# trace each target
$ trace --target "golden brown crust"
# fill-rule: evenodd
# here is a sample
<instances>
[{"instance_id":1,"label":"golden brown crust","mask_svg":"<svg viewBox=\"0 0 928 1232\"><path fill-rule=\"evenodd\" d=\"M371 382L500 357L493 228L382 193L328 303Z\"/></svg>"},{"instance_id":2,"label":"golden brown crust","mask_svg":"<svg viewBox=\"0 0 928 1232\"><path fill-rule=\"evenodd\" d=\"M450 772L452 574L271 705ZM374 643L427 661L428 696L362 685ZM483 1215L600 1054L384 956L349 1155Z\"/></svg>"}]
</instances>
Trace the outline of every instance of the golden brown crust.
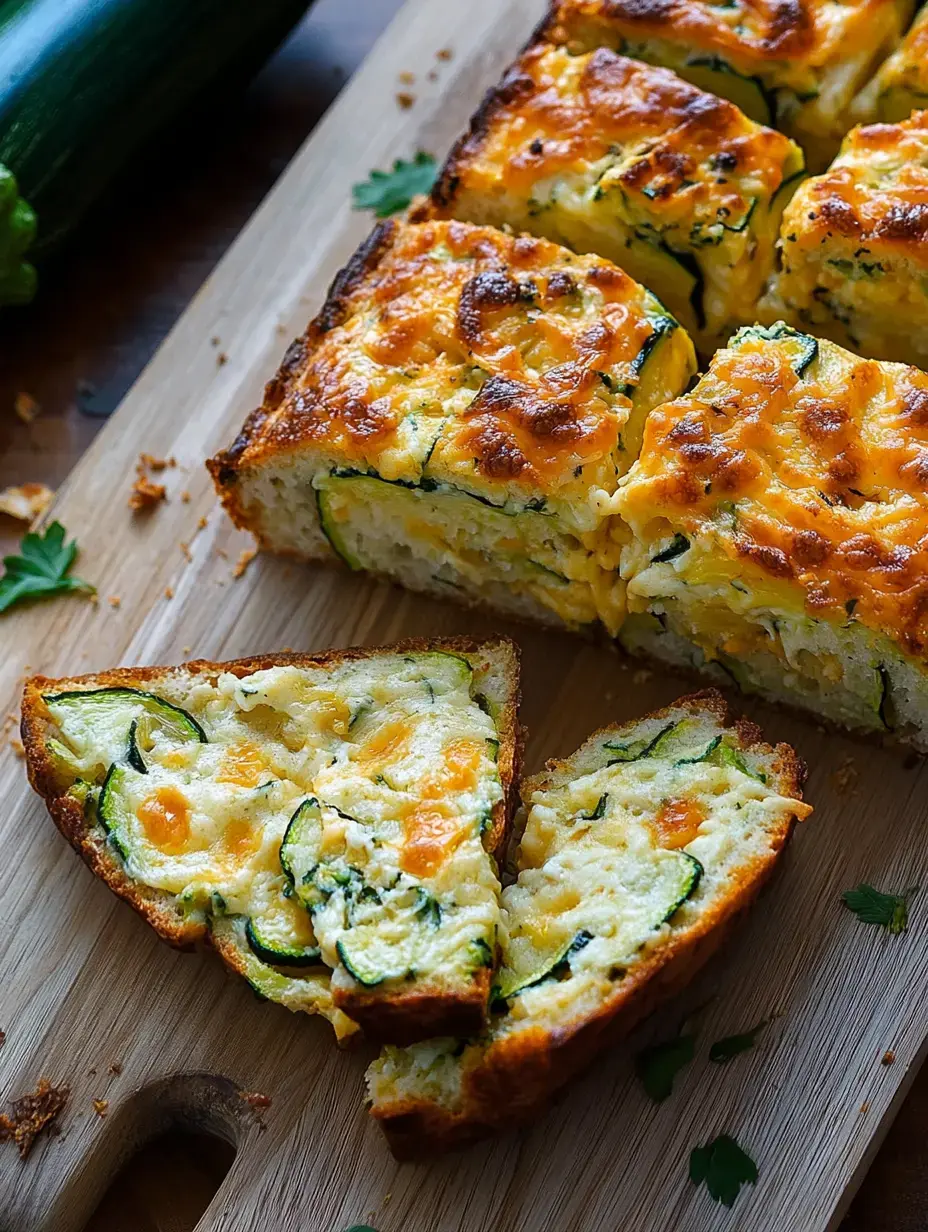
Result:
<instances>
[{"instance_id":1,"label":"golden brown crust","mask_svg":"<svg viewBox=\"0 0 928 1232\"><path fill-rule=\"evenodd\" d=\"M546 31L548 38L586 47L595 42L614 43L622 38L654 38L682 44L694 50L712 51L745 69L783 63L815 66L839 60L842 36L846 39L852 30L862 30L884 9L891 7L887 0L862 0L842 7L848 11L838 17L824 0L753 0L741 6L737 23L720 20L718 7L705 0L554 0Z\"/></svg>"},{"instance_id":2,"label":"golden brown crust","mask_svg":"<svg viewBox=\"0 0 928 1232\"><path fill-rule=\"evenodd\" d=\"M21 729L29 782L43 799L57 827L91 869L114 893L135 909L165 942L182 949L201 941L209 941L233 970L244 973L233 947L219 942L203 923L184 918L174 905L173 896L135 882L77 802L56 779L54 764L46 748L51 720L42 697L49 692L113 687L152 688L173 673L213 675L228 672L241 677L274 667L329 667L383 653L412 654L438 650L464 655L484 664L493 651L505 651L505 670L511 689L495 720L500 740L498 766L503 795L495 807L483 842L498 862L505 850L514 806L523 739L519 720L519 648L509 637L497 636L484 639L453 637L438 639L408 639L385 647L333 649L317 654L269 654L222 663L198 659L176 667L119 668L73 678L54 679L41 676L31 677L24 686ZM335 1002L354 1018L347 1004L356 996L359 1021L377 1037L401 1043L424 1034L412 1035L418 1011L440 1023L440 996L411 990L387 1000L350 993ZM491 973L479 972L471 993L459 999L443 998L448 1022L466 1024L467 1033L482 1028Z\"/></svg>"},{"instance_id":3,"label":"golden brown crust","mask_svg":"<svg viewBox=\"0 0 928 1232\"><path fill-rule=\"evenodd\" d=\"M333 1000L336 1006L358 1023L371 1041L403 1046L431 1038L448 1035L466 1037L478 1035L484 1028L493 972L484 967L476 974L469 993L450 995L439 987L433 991L422 987L398 992L386 997L373 990L333 988Z\"/></svg>"},{"instance_id":4,"label":"golden brown crust","mask_svg":"<svg viewBox=\"0 0 928 1232\"><path fill-rule=\"evenodd\" d=\"M569 1080L590 1065L600 1051L623 1038L656 1007L686 985L727 938L771 874L791 834L796 816L786 815L764 854L743 869L726 898L701 913L695 924L680 930L631 970L611 996L592 1014L552 1033L539 1027L517 1031L494 1042L462 1076L463 1097L459 1110L452 1113L433 1102L408 1099L372 1107L372 1114L379 1122L397 1159L410 1159L464 1146L493 1132L523 1123L538 1113ZM801 801L806 767L790 745L764 743L759 727L745 719L732 717L726 700L718 690L710 689L686 696L647 717L659 719L685 708L697 715L709 712L735 735L740 749L772 760L777 780L773 787L787 798ZM549 761L544 772L525 781L521 791L527 805L533 792L547 788L551 776L569 773L571 759ZM589 745L628 726L620 723L595 732L574 757Z\"/></svg>"},{"instance_id":5,"label":"golden brown crust","mask_svg":"<svg viewBox=\"0 0 928 1232\"><path fill-rule=\"evenodd\" d=\"M734 104L698 89L670 70L635 61L603 47L576 57L563 48L541 40L529 47L485 97L467 132L454 146L432 192L433 213L438 217L467 216L456 209L462 191L477 199L504 191L522 200L530 195L533 184L561 174L582 175L607 156L640 150L640 156L622 173L621 188L641 208L667 216L680 226L682 219L717 223L724 216L730 225L743 216L758 196L772 196L782 181L784 164L799 153L786 136L752 123Z\"/></svg>"},{"instance_id":6,"label":"golden brown crust","mask_svg":"<svg viewBox=\"0 0 928 1232\"><path fill-rule=\"evenodd\" d=\"M910 655L922 655L928 640L928 375L917 368L860 359L821 339L817 344L821 362L798 373L795 345L747 330L713 358L706 374L689 394L659 407L649 415L633 480L623 489L621 513L635 528L661 518L693 539L705 529L718 555L741 561L763 578L782 583L785 603L797 606L796 591L812 614L844 622L850 609L855 620L894 638ZM725 515L737 504L737 520Z\"/></svg>"},{"instance_id":7,"label":"golden brown crust","mask_svg":"<svg viewBox=\"0 0 928 1232\"><path fill-rule=\"evenodd\" d=\"M920 111L898 124L878 123L855 127L845 137L840 154L828 171L803 183L783 217L784 258L790 261L793 244L814 254L825 244L831 254L836 240L853 244L855 258L873 265L882 258L902 259L924 269L928 264L928 111Z\"/></svg>"},{"instance_id":8,"label":"golden brown crust","mask_svg":"<svg viewBox=\"0 0 928 1232\"><path fill-rule=\"evenodd\" d=\"M434 408L425 417L437 434L427 455L430 478L491 491L548 492L574 481L579 467L609 468L632 402L621 390L634 380L632 367L662 310L655 300L621 270L595 256L575 256L551 242L457 222L433 221L380 227L336 280L321 313L288 352L280 371L267 387L263 405L251 415L233 446L207 463L224 504L237 525L251 524L238 492L242 476L275 459L314 455L323 465L377 470L387 452L399 480L419 481L424 457L400 442L414 404ZM428 418L434 409L473 390L464 408L448 417ZM608 395L600 373L613 373Z\"/></svg>"}]
</instances>

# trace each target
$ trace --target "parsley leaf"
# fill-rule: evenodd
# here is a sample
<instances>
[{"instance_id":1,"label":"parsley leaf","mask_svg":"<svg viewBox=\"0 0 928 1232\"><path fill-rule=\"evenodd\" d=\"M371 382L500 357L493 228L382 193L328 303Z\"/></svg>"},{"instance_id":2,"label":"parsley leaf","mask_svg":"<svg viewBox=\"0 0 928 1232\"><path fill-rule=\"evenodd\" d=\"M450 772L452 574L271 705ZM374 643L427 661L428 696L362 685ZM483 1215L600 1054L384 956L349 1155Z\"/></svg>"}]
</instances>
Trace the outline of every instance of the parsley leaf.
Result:
<instances>
[{"instance_id":1,"label":"parsley leaf","mask_svg":"<svg viewBox=\"0 0 928 1232\"><path fill-rule=\"evenodd\" d=\"M636 1058L636 1071L648 1095L656 1102L662 1102L671 1095L676 1074L687 1064L693 1060L696 1035L680 1035L675 1039L655 1044L643 1050Z\"/></svg>"},{"instance_id":2,"label":"parsley leaf","mask_svg":"<svg viewBox=\"0 0 928 1232\"><path fill-rule=\"evenodd\" d=\"M912 887L900 895L884 893L865 883L861 883L855 889L846 891L842 894L842 901L858 918L861 922L884 927L893 935L897 935L905 931L908 921L908 899L917 891L918 887Z\"/></svg>"},{"instance_id":3,"label":"parsley leaf","mask_svg":"<svg viewBox=\"0 0 928 1232\"><path fill-rule=\"evenodd\" d=\"M730 1208L733 1204L743 1184L748 1183L754 1184L758 1177L758 1170L755 1163L729 1135L722 1135L704 1146L695 1148L691 1151L689 1170L690 1179L697 1185L704 1182L712 1198Z\"/></svg>"},{"instance_id":4,"label":"parsley leaf","mask_svg":"<svg viewBox=\"0 0 928 1232\"><path fill-rule=\"evenodd\" d=\"M353 208L357 210L372 210L377 218L385 218L407 207L416 195L430 192L437 174L436 159L421 150L410 163L401 159L395 160L391 171L372 170L367 181L352 186Z\"/></svg>"},{"instance_id":5,"label":"parsley leaf","mask_svg":"<svg viewBox=\"0 0 928 1232\"><path fill-rule=\"evenodd\" d=\"M95 588L83 580L68 576L77 554L77 542L65 543L65 528L56 520L48 526L44 533L27 533L20 544L20 556L11 555L4 558L5 571L0 580L0 614L23 600L54 595L70 591L94 592Z\"/></svg>"},{"instance_id":6,"label":"parsley leaf","mask_svg":"<svg viewBox=\"0 0 928 1232\"><path fill-rule=\"evenodd\" d=\"M713 1043L709 1050L709 1061L720 1064L725 1064L736 1056L752 1048L760 1031L767 1025L768 1021L764 1020L746 1032L726 1037Z\"/></svg>"}]
</instances>

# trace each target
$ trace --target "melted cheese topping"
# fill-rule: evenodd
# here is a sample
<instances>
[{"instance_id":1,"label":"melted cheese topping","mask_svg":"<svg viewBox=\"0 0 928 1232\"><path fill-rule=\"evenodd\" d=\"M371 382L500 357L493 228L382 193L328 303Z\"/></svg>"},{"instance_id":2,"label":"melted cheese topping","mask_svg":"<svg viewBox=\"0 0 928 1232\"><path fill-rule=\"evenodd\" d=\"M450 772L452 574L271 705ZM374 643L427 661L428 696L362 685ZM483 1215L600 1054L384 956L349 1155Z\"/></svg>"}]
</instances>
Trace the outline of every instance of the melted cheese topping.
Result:
<instances>
[{"instance_id":1,"label":"melted cheese topping","mask_svg":"<svg viewBox=\"0 0 928 1232\"><path fill-rule=\"evenodd\" d=\"M852 612L853 620L893 638L912 655L924 652L928 622L928 375L918 369L859 359L828 342L818 342L818 357L797 373L808 344L748 329L739 334L728 349L718 353L692 393L651 413L642 452L616 503L642 545L630 550L622 571L631 576L646 571L656 555L671 549L675 530L700 549L660 567L670 573L685 566L691 586L701 582L699 568L714 587L749 583L756 606L819 617L844 625Z\"/></svg>"},{"instance_id":2,"label":"melted cheese topping","mask_svg":"<svg viewBox=\"0 0 928 1232\"><path fill-rule=\"evenodd\" d=\"M185 912L252 922L263 944L280 950L279 966L289 954L317 944L343 986L353 983L340 964L338 943L352 936L355 905L345 893L334 895L313 918L292 893L281 859L281 847L295 812L308 797L321 801L328 828L325 867L346 866L363 886L365 922L377 928L395 896L432 903L425 942L416 945L398 932L425 932L415 911L388 930L383 960L389 964L391 946L405 957L389 971L413 990L418 979L451 987L469 979L493 952L499 911L496 871L480 837L502 799L495 723L473 697L482 687L466 657L437 652L381 654L318 668L279 666L243 677L227 674L214 679L170 672L156 685L164 701L184 708L206 734L206 741L178 740L176 730L154 725L144 751L144 773L126 754L132 694L124 691L118 706L106 696L52 708L57 745L66 752L78 793L107 779L99 798L101 817L134 880L174 895Z\"/></svg>"},{"instance_id":3,"label":"melted cheese topping","mask_svg":"<svg viewBox=\"0 0 928 1232\"><path fill-rule=\"evenodd\" d=\"M729 5L713 4L705 0L593 0L557 0L549 36L566 42L572 49L652 38L678 43L693 51L715 53L744 75L759 74L774 85L789 86L798 93L818 86L829 69L834 70L870 44L882 44L888 29L898 35L912 6L892 0L854 0L850 3L838 3L834 0L794 0L790 4L774 0L737 0Z\"/></svg>"},{"instance_id":4,"label":"melted cheese topping","mask_svg":"<svg viewBox=\"0 0 928 1232\"><path fill-rule=\"evenodd\" d=\"M928 10L921 8L898 48L881 65L874 80L865 92L868 97L863 100L863 112L875 111L875 114L866 116L892 123L907 119L912 110L928 105Z\"/></svg>"},{"instance_id":5,"label":"melted cheese topping","mask_svg":"<svg viewBox=\"0 0 928 1232\"><path fill-rule=\"evenodd\" d=\"M481 1089L481 1068L491 1075L494 1046L519 1039L530 1053L533 1041L563 1040L590 1016L600 1012L640 964L648 961L670 940L719 907L778 846L786 818L807 816L811 809L793 797L775 751L764 745L743 746L737 734L722 727L710 706L701 712L695 704L597 734L568 762L524 786L528 813L516 860L518 879L503 892L502 965L497 981L506 1005L498 1006L485 1039L461 1047L453 1039L384 1050L367 1075L375 1111L385 1113L396 1100L431 1101L467 1115L468 1089Z\"/></svg>"},{"instance_id":6,"label":"melted cheese topping","mask_svg":"<svg viewBox=\"0 0 928 1232\"><path fill-rule=\"evenodd\" d=\"M279 452L320 450L332 465L372 471L388 480L445 482L504 503L509 495L523 503L542 494L583 494L594 488L614 489L617 467L628 469L619 442L633 407L627 392L638 384L633 365L659 321L664 326L668 315L649 292L602 259L574 256L547 242L454 223L434 222L423 224L384 224L362 272L357 268L289 360L236 465L246 468Z\"/></svg>"},{"instance_id":7,"label":"melted cheese topping","mask_svg":"<svg viewBox=\"0 0 928 1232\"><path fill-rule=\"evenodd\" d=\"M804 166L801 150L785 136L752 122L735 105L684 82L677 74L617 55L605 48L574 56L566 48L539 41L524 52L474 119L470 134L456 147L433 194L438 214L534 231L583 252L600 252L652 288L706 350L735 325L755 321L758 296L771 269L780 205L771 217L771 201L781 184ZM696 289L690 267L695 262L709 286ZM675 251L689 259L686 266L675 261Z\"/></svg>"}]
</instances>

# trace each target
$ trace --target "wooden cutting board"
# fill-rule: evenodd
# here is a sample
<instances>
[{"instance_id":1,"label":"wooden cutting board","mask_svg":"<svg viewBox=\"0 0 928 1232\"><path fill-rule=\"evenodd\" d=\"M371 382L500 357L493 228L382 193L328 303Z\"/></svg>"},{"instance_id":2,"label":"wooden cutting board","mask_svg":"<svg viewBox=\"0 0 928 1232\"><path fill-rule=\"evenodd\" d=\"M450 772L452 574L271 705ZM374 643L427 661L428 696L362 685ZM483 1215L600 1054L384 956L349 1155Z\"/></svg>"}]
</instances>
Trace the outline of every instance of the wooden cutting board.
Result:
<instances>
[{"instance_id":1,"label":"wooden cutting board","mask_svg":"<svg viewBox=\"0 0 928 1232\"><path fill-rule=\"evenodd\" d=\"M840 892L863 879L890 890L928 883L923 804L928 784L922 763L821 732L815 725L751 706L772 736L793 740L812 768L807 794L817 807L738 939L690 990L575 1086L533 1129L424 1166L396 1165L362 1107L365 1051L338 1053L327 1024L260 1002L210 954L174 954L88 873L56 832L9 745L0 754L0 1029L0 1096L8 1100L32 1090L42 1075L72 1088L60 1138L42 1140L25 1163L0 1143L0 1232L79 1230L118 1167L139 1142L172 1122L202 1124L237 1141L237 1157L199 1228L211 1232L335 1232L361 1222L385 1232L710 1232L814 1232L835 1226L921 1060L928 1028L928 903L916 895L909 933L897 938L857 922L840 904ZM23 672L74 673L119 664L178 662L193 655L220 659L289 647L306 650L408 636L491 631L498 623L351 576L258 559L236 580L232 565L247 543L217 509L201 460L231 439L286 346L322 300L325 286L368 226L349 206L350 183L422 147L441 155L540 14L543 0L412 0L209 281L65 487L53 512L81 542L78 572L100 585L98 604L71 597L10 614L0 621L0 705L12 712ZM593 727L665 703L688 687L575 638L510 628L523 646L528 769L572 750ZM727 1213L687 1179L688 1152L721 1132L733 1133L757 1161L761 1177ZM634 1051L675 1031L695 1008L699 1054L664 1105L650 1104L632 1072ZM125 503L141 451L178 460L167 474L171 500L147 519L131 519ZM753 1050L723 1067L706 1063L709 1043L772 1018ZM402 111L394 98L405 70L416 72L415 106ZM255 1111L241 1091L268 1095L271 1106Z\"/></svg>"}]
</instances>

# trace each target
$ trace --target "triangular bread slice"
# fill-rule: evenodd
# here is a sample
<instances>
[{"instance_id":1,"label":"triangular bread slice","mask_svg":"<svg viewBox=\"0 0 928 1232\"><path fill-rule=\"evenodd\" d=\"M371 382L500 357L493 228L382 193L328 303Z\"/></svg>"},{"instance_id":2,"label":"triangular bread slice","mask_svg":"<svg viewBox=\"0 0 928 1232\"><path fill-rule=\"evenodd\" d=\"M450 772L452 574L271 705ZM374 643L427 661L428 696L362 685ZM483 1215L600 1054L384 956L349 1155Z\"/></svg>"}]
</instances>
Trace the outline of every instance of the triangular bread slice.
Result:
<instances>
[{"instance_id":1,"label":"triangular bread slice","mask_svg":"<svg viewBox=\"0 0 928 1232\"><path fill-rule=\"evenodd\" d=\"M197 661L178 667L120 669L72 679L32 678L25 686L22 729L29 776L59 828L94 871L172 944L184 947L205 938L263 995L290 1008L327 1016L340 1038L362 1026L377 1039L405 1042L449 1031L465 1034L482 1030L495 960L500 909L497 861L505 845L520 744L518 722L519 660L514 643L498 638L413 641L379 649L333 650L316 656L284 654L225 663Z\"/></svg>"},{"instance_id":2,"label":"triangular bread slice","mask_svg":"<svg viewBox=\"0 0 928 1232\"><path fill-rule=\"evenodd\" d=\"M464 1145L495 1129L528 1120L609 1042L623 1035L669 993L685 984L719 945L772 870L797 820L812 811L800 798L804 767L788 744L769 746L753 723L730 721L722 695L708 690L642 719L598 731L569 760L549 762L544 772L525 781L521 792L527 812L515 855L516 881L503 891L502 964L495 981L490 1029L478 1040L431 1040L407 1049L387 1047L367 1073L372 1109L398 1158Z\"/></svg>"}]
</instances>

